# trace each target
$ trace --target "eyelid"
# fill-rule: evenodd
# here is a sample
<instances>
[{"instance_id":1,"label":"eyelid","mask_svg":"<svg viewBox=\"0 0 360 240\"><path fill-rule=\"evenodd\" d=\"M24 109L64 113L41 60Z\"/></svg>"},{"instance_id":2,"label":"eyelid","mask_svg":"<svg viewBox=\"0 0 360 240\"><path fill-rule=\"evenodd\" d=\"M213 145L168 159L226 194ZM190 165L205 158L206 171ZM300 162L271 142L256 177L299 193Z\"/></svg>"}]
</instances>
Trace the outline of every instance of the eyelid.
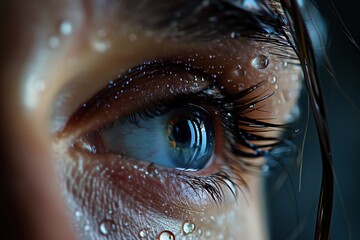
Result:
<instances>
[{"instance_id":1,"label":"eyelid","mask_svg":"<svg viewBox=\"0 0 360 240\"><path fill-rule=\"evenodd\" d=\"M98 128L123 116L140 110L147 107L153 102L168 101L179 95L185 95L197 92L208 87L211 83L206 74L196 69L185 68L182 64L176 64L171 67L168 66L169 63L158 62L154 61L149 63L143 64L131 69L126 73L122 74L118 79L112 81L81 107L75 113L69 120L65 128L61 133L71 133L73 139ZM165 69L157 69L155 65L160 65Z\"/></svg>"}]
</instances>

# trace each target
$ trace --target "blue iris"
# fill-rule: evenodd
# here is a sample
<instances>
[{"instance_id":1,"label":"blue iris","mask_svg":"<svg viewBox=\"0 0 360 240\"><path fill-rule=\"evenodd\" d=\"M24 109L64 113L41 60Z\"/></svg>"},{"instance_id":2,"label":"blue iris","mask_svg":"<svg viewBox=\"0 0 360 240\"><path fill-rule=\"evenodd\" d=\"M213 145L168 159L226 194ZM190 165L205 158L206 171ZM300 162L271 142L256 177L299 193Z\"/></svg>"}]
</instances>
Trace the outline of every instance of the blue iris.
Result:
<instances>
[{"instance_id":1,"label":"blue iris","mask_svg":"<svg viewBox=\"0 0 360 240\"><path fill-rule=\"evenodd\" d=\"M136 122L133 118L116 121L111 128L103 133L103 142L106 149L116 154L124 154L132 158L160 165L167 167L198 170L204 168L213 155L215 140L213 125L211 118L207 111L199 107L191 106L175 109L159 116L147 117L136 117Z\"/></svg>"}]
</instances>

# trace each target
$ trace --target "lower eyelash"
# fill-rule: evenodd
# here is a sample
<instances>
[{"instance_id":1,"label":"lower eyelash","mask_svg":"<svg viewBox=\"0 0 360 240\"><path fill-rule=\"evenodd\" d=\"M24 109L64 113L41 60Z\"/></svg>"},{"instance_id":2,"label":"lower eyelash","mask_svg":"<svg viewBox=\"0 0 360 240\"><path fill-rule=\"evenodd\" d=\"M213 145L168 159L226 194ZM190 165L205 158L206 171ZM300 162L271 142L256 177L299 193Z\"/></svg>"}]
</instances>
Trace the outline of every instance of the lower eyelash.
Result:
<instances>
[{"instance_id":1,"label":"lower eyelash","mask_svg":"<svg viewBox=\"0 0 360 240\"><path fill-rule=\"evenodd\" d=\"M209 176L185 176L181 174L177 174L177 180L182 182L186 184L192 189L196 192L200 190L201 191L205 191L210 199L215 203L220 204L225 201L225 196L223 186L227 187L235 199L236 199L238 195L237 190L241 187L234 181L234 177L232 173L229 172L232 170L225 169L221 169L216 173Z\"/></svg>"}]
</instances>

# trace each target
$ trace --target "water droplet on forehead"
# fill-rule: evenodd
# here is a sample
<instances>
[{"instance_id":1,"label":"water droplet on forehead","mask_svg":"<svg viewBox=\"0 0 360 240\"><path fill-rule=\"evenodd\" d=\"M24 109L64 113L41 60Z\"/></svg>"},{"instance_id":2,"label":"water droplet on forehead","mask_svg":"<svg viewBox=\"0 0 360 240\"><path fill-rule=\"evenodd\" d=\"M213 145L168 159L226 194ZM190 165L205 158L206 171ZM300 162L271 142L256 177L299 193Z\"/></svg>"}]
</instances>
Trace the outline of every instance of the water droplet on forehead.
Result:
<instances>
[{"instance_id":1,"label":"water droplet on forehead","mask_svg":"<svg viewBox=\"0 0 360 240\"><path fill-rule=\"evenodd\" d=\"M168 230L164 231L163 231L158 235L157 240L175 240L175 235L170 231L166 231Z\"/></svg>"},{"instance_id":2,"label":"water droplet on forehead","mask_svg":"<svg viewBox=\"0 0 360 240\"><path fill-rule=\"evenodd\" d=\"M72 23L68 21L64 21L60 23L59 30L62 35L70 35L72 33L73 29Z\"/></svg>"},{"instance_id":3,"label":"water droplet on forehead","mask_svg":"<svg viewBox=\"0 0 360 240\"><path fill-rule=\"evenodd\" d=\"M194 231L196 227L194 223L190 221L185 221L183 224L182 229L185 234L190 234Z\"/></svg>"},{"instance_id":4,"label":"water droplet on forehead","mask_svg":"<svg viewBox=\"0 0 360 240\"><path fill-rule=\"evenodd\" d=\"M254 68L259 69L264 69L268 66L269 62L269 60L267 56L263 55L258 55L260 56L255 57L252 61L251 63Z\"/></svg>"}]
</instances>

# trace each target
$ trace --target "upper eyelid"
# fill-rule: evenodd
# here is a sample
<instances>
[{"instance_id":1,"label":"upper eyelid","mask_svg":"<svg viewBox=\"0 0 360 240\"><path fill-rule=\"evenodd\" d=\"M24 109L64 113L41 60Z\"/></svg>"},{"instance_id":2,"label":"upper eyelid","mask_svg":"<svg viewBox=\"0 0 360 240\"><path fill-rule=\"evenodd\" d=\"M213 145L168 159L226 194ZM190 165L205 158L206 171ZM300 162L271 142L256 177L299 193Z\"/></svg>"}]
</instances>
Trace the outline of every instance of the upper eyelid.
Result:
<instances>
[{"instance_id":1,"label":"upper eyelid","mask_svg":"<svg viewBox=\"0 0 360 240\"><path fill-rule=\"evenodd\" d=\"M172 91L167 85L172 88L181 85L181 92L176 94L189 94L206 87L211 84L211 80L206 77L204 73L196 69L192 71L184 71L185 67L177 72L173 65L172 69L168 64L171 62L154 61L156 62L142 64L134 68L130 69L115 80L110 82L97 93L83 104L70 118L60 133L65 133L77 126L83 122L91 122L90 118L93 118L99 115L103 115L103 118L109 118L105 121L113 121L120 117L121 108L128 99L134 95L133 91L138 85L143 87L153 83L147 78L147 75L143 76L136 74L143 74L143 71L147 70L146 67L150 68L147 73L149 77L153 77L162 87L159 89L151 89L155 92L160 91L158 94L165 94L164 88L166 89L168 97L173 94ZM164 66L164 76L161 76L161 71L152 76L153 72L150 70L155 67L151 65L155 63ZM115 105L119 106L118 113L113 111L110 113L107 109L108 104L113 109ZM152 94L154 99L159 98L163 100L164 96L157 96L157 94ZM146 100L138 100L140 101L134 105L145 104ZM92 122L96 120L98 127L105 124L105 122L100 123L95 118ZM144 95L140 92L135 94L135 98L135 99ZM166 85L162 77L166 79L168 84ZM178 67L179 67L179 63L173 63ZM184 82L181 81L183 77ZM139 80L135 79L136 76Z\"/></svg>"}]
</instances>

